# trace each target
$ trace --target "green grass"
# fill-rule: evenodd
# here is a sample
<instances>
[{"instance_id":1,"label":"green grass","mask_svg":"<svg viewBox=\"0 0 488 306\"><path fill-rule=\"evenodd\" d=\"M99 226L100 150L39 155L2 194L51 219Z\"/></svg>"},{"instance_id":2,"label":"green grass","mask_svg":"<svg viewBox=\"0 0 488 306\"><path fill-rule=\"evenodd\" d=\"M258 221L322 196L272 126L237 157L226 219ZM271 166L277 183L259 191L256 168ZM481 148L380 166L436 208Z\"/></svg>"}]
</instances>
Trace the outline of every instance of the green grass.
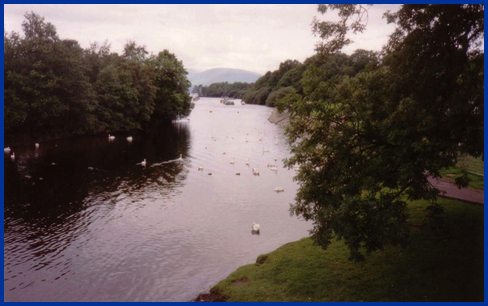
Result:
<instances>
[{"instance_id":1,"label":"green grass","mask_svg":"<svg viewBox=\"0 0 488 306\"><path fill-rule=\"evenodd\" d=\"M457 178L463 176L465 170L469 172L466 173L470 180L468 187L475 189L484 190L484 177L474 173L484 174L484 163L480 158L476 158L469 156L464 157L459 157L456 166L446 169L441 170L440 173L442 177L447 179L453 182Z\"/></svg>"},{"instance_id":2,"label":"green grass","mask_svg":"<svg viewBox=\"0 0 488 306\"><path fill-rule=\"evenodd\" d=\"M470 179L468 186L474 189L484 190L484 177L474 174L468 172L467 175ZM453 181L458 177L462 177L465 170L458 168L447 168L449 169L444 169L440 171L442 177L446 178Z\"/></svg>"},{"instance_id":3,"label":"green grass","mask_svg":"<svg viewBox=\"0 0 488 306\"><path fill-rule=\"evenodd\" d=\"M480 158L475 158L470 156L466 156L466 161L463 157L459 157L456 166L458 168L463 168L469 171L474 172L480 174L484 174L484 163L482 159Z\"/></svg>"},{"instance_id":4,"label":"green grass","mask_svg":"<svg viewBox=\"0 0 488 306\"><path fill-rule=\"evenodd\" d=\"M312 244L311 238L307 238L285 245L274 251L259 258L260 263L243 266L212 288L212 292L225 297L229 301L427 301L483 301L483 206L446 199L438 199L446 210L441 219L436 222L426 217L427 202L419 201L409 204L411 231L411 242L409 247L403 248L391 246L367 256L365 263L356 263L348 261L349 250L342 242L333 242L326 251Z\"/></svg>"}]
</instances>

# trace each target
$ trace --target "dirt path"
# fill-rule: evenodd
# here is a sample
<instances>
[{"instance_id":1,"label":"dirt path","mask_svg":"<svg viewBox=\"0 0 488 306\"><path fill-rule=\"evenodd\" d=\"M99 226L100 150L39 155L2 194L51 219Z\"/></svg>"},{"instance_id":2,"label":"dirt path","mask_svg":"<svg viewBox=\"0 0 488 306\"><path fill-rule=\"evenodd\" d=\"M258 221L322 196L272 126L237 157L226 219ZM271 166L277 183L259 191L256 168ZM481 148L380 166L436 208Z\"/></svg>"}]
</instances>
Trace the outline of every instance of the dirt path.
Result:
<instances>
[{"instance_id":1,"label":"dirt path","mask_svg":"<svg viewBox=\"0 0 488 306\"><path fill-rule=\"evenodd\" d=\"M432 185L441 191L440 196L448 198L456 199L468 202L480 204L484 205L484 191L467 188L460 189L454 184L441 179L436 179L431 177L427 179Z\"/></svg>"}]
</instances>

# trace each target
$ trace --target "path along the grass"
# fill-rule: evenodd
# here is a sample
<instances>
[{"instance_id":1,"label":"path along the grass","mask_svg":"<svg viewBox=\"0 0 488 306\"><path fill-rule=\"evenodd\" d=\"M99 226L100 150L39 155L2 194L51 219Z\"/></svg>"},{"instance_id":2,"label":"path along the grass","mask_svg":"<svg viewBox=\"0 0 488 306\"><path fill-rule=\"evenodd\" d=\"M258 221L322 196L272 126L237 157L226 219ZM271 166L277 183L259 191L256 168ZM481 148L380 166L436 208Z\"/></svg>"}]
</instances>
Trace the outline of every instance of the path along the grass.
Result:
<instances>
[{"instance_id":1,"label":"path along the grass","mask_svg":"<svg viewBox=\"0 0 488 306\"><path fill-rule=\"evenodd\" d=\"M440 196L443 197L460 200L472 203L484 204L484 191L470 188L463 188L459 189L456 185L444 179L436 179L431 177L428 180L432 185L441 191Z\"/></svg>"}]
</instances>

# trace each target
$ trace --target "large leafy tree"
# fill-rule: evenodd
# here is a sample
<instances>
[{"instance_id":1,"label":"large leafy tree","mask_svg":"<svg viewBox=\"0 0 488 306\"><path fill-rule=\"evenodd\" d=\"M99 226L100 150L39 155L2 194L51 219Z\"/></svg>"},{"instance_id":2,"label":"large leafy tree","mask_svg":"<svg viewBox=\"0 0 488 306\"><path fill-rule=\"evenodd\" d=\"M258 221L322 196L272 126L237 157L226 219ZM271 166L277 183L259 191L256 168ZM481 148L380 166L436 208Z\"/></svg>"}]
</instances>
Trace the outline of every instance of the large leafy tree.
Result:
<instances>
[{"instance_id":1,"label":"large leafy tree","mask_svg":"<svg viewBox=\"0 0 488 306\"><path fill-rule=\"evenodd\" d=\"M349 247L352 259L364 260L363 249L368 252L381 249L387 244L404 244L408 242L407 200L424 199L431 201L432 211L436 211L435 199L439 192L426 180L430 176L438 177L440 168L454 165L457 155L463 152L476 156L483 156L483 53L478 44L484 33L484 5L403 5L398 12L386 14L389 22L396 22L397 28L379 61L353 77L346 75L329 77L317 69L308 69L302 81L304 95L295 94L287 96L283 104L291 107L291 124L287 131L294 155L286 162L289 167L297 163L302 165L295 179L301 183L292 212L314 222L313 239L325 249L334 237L344 240ZM319 5L319 11L323 13L329 9L338 9L341 19L339 23L314 21L314 29L325 41L318 45L318 58L330 58L331 54L350 42L346 35L348 30L361 31L365 29L364 20L365 8L358 5ZM356 62L359 66L364 55L359 54ZM467 181L459 180L458 184L465 185Z\"/></svg>"},{"instance_id":2,"label":"large leafy tree","mask_svg":"<svg viewBox=\"0 0 488 306\"><path fill-rule=\"evenodd\" d=\"M4 60L5 92L4 96L5 116L5 132L22 131L38 137L40 132L48 130L54 135L59 134L81 133L94 130L94 119L91 113L96 106L91 86L82 69L82 59L83 51L76 41L59 39L54 26L35 13L26 13L26 19L22 25L25 35L22 39L18 33L4 34Z\"/></svg>"},{"instance_id":3,"label":"large leafy tree","mask_svg":"<svg viewBox=\"0 0 488 306\"><path fill-rule=\"evenodd\" d=\"M153 118L159 118L172 120L189 115L194 106L189 91L191 84L186 77L187 73L181 61L173 54L166 49L157 55L151 58L151 65L154 67L156 76L154 84L157 88L154 101L155 105L154 113L152 114Z\"/></svg>"},{"instance_id":4,"label":"large leafy tree","mask_svg":"<svg viewBox=\"0 0 488 306\"><path fill-rule=\"evenodd\" d=\"M182 63L172 54L167 51L162 52L157 56L149 56L145 46L139 46L131 40L125 45L122 55L110 52L110 45L106 42L101 45L94 43L84 51L75 40L59 39L54 26L35 13L27 13L23 25L24 38L14 32L4 34L4 110L6 139L8 143L28 141L23 137L39 139L108 132L114 133L144 128L151 119L165 121L188 115L191 110L191 99L188 93L189 83Z\"/></svg>"}]
</instances>

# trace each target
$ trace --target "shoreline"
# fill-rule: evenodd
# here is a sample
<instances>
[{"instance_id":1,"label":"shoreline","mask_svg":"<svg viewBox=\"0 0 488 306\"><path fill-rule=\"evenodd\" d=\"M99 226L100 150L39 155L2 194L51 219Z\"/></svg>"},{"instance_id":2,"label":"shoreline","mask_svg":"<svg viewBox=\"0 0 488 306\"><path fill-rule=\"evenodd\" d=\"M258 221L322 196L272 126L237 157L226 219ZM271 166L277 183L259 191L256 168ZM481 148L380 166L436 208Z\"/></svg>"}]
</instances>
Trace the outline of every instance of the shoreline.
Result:
<instances>
[{"instance_id":1,"label":"shoreline","mask_svg":"<svg viewBox=\"0 0 488 306\"><path fill-rule=\"evenodd\" d=\"M277 109L278 108L274 108L272 113L271 114L268 119L268 121L282 127L288 127L290 123L290 118L289 120L290 114L289 112L285 112L279 113Z\"/></svg>"},{"instance_id":2,"label":"shoreline","mask_svg":"<svg viewBox=\"0 0 488 306\"><path fill-rule=\"evenodd\" d=\"M219 291L212 288L209 292L205 292L201 293L195 298L188 302L226 302L229 297L222 295ZM287 112L279 113L277 109L278 108L274 108L270 116L268 117L268 121L282 127L286 128L289 124L290 120L289 121L290 114ZM255 260L257 264L261 255ZM289 242L284 244L285 246L293 242Z\"/></svg>"}]
</instances>

